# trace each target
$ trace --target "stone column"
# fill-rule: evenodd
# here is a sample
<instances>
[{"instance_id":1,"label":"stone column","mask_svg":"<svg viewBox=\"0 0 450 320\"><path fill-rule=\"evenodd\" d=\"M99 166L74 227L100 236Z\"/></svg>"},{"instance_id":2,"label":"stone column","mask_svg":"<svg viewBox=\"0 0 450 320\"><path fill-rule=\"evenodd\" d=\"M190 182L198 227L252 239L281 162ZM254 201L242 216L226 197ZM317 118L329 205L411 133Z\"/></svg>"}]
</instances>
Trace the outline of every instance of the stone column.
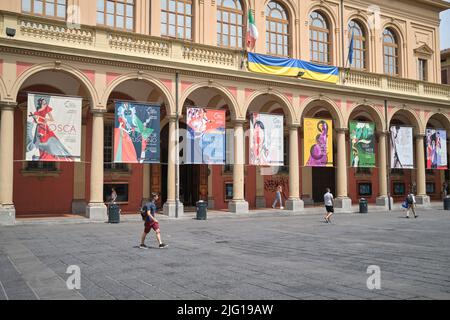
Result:
<instances>
[{"instance_id":1,"label":"stone column","mask_svg":"<svg viewBox=\"0 0 450 320\"><path fill-rule=\"evenodd\" d=\"M86 209L86 217L98 221L105 221L107 218L107 209L104 203L103 198L104 170L104 158L103 154L104 146L104 120L103 115L106 111L106 109L96 109L91 110L93 118L92 119L92 131L91 154L90 177L90 197L88 205Z\"/></svg>"},{"instance_id":2,"label":"stone column","mask_svg":"<svg viewBox=\"0 0 450 320\"><path fill-rule=\"evenodd\" d=\"M235 213L247 213L249 209L248 204L244 198L244 173L245 155L244 151L245 145L243 125L246 120L239 120L235 121L234 132L234 158L235 162L233 166L233 200L229 202L229 211Z\"/></svg>"},{"instance_id":3,"label":"stone column","mask_svg":"<svg viewBox=\"0 0 450 320\"><path fill-rule=\"evenodd\" d=\"M348 196L347 187L347 171L346 138L346 133L347 129L343 128L339 128L335 131L337 131L337 175L336 177L337 187L335 203L335 207L342 209L345 211L350 211L352 205L351 200Z\"/></svg>"},{"instance_id":4,"label":"stone column","mask_svg":"<svg viewBox=\"0 0 450 320\"><path fill-rule=\"evenodd\" d=\"M378 132L378 165L379 191L379 195L376 199L376 205L381 206L388 207L389 205L388 199L387 172L387 154L386 150L387 144L386 139L387 141L388 132ZM393 206L393 200L391 197L391 209Z\"/></svg>"},{"instance_id":5,"label":"stone column","mask_svg":"<svg viewBox=\"0 0 450 320\"><path fill-rule=\"evenodd\" d=\"M14 162L13 158L14 150L14 109L17 104L15 103L10 103L0 102L1 121L0 124L0 201L0 225L13 225L15 222L15 208L13 202L13 172Z\"/></svg>"},{"instance_id":6,"label":"stone column","mask_svg":"<svg viewBox=\"0 0 450 320\"><path fill-rule=\"evenodd\" d=\"M178 135L176 131L176 117L170 117L169 120L168 155L167 184L167 200L163 207L163 213L171 217L176 217L176 209L177 205L176 198L176 183L175 179L176 167L176 162L179 155L176 152L176 145L178 142ZM183 216L183 210L184 212L183 204L178 200L178 217Z\"/></svg>"},{"instance_id":7,"label":"stone column","mask_svg":"<svg viewBox=\"0 0 450 320\"><path fill-rule=\"evenodd\" d=\"M426 182L425 163L425 159L424 140L425 134L420 134L416 136L416 157L417 175L416 179L417 187L417 191L416 200L417 204L423 205L427 206L430 205L430 197L426 193Z\"/></svg>"},{"instance_id":8,"label":"stone column","mask_svg":"<svg viewBox=\"0 0 450 320\"><path fill-rule=\"evenodd\" d=\"M286 202L286 210L299 211L303 210L304 206L304 202L300 199L299 180L299 168L298 135L298 126L292 125L289 130L289 198Z\"/></svg>"}]
</instances>

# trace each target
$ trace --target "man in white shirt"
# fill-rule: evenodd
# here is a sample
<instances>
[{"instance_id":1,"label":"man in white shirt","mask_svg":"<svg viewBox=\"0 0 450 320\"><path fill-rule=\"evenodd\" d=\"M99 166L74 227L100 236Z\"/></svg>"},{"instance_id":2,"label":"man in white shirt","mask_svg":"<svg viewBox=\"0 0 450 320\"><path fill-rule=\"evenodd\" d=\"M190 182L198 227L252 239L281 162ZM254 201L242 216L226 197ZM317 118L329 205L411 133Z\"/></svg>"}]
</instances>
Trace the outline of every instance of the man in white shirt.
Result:
<instances>
[{"instance_id":1,"label":"man in white shirt","mask_svg":"<svg viewBox=\"0 0 450 320\"><path fill-rule=\"evenodd\" d=\"M334 206L334 200L333 195L330 191L330 188L326 188L326 192L324 195L324 202L326 210L326 213L325 220L327 223L331 223L330 217L333 215L334 211L333 204Z\"/></svg>"}]
</instances>

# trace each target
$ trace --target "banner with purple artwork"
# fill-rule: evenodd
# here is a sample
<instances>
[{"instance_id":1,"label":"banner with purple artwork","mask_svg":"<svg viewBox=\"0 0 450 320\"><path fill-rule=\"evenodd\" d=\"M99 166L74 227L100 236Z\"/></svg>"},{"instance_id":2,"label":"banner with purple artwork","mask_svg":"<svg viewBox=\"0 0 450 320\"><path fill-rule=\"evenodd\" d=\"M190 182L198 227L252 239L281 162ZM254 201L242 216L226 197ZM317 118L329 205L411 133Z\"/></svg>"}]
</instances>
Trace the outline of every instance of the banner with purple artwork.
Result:
<instances>
[{"instance_id":1,"label":"banner with purple artwork","mask_svg":"<svg viewBox=\"0 0 450 320\"><path fill-rule=\"evenodd\" d=\"M304 166L315 167L333 167L332 120L305 118L304 121Z\"/></svg>"}]
</instances>

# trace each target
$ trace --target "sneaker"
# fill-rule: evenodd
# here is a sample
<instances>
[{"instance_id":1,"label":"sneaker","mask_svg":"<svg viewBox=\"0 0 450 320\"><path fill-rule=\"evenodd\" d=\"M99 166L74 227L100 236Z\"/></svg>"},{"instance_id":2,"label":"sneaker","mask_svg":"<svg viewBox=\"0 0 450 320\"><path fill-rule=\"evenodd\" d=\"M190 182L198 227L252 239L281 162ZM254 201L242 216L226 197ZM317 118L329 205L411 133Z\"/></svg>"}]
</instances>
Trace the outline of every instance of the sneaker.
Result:
<instances>
[{"instance_id":1,"label":"sneaker","mask_svg":"<svg viewBox=\"0 0 450 320\"><path fill-rule=\"evenodd\" d=\"M416 218L419 216L417 215L413 216Z\"/></svg>"},{"instance_id":2,"label":"sneaker","mask_svg":"<svg viewBox=\"0 0 450 320\"><path fill-rule=\"evenodd\" d=\"M281 210L283 210L285 208L281 206L280 209Z\"/></svg>"},{"instance_id":3,"label":"sneaker","mask_svg":"<svg viewBox=\"0 0 450 320\"><path fill-rule=\"evenodd\" d=\"M329 222L327 218L324 218L325 222L328 223Z\"/></svg>"},{"instance_id":4,"label":"sneaker","mask_svg":"<svg viewBox=\"0 0 450 320\"><path fill-rule=\"evenodd\" d=\"M163 243L162 242L159 246L159 248L164 248L168 247L168 245Z\"/></svg>"},{"instance_id":5,"label":"sneaker","mask_svg":"<svg viewBox=\"0 0 450 320\"><path fill-rule=\"evenodd\" d=\"M272 206L273 209L275 209L275 206Z\"/></svg>"},{"instance_id":6,"label":"sneaker","mask_svg":"<svg viewBox=\"0 0 450 320\"><path fill-rule=\"evenodd\" d=\"M408 219L409 219L409 216L404 217Z\"/></svg>"},{"instance_id":7,"label":"sneaker","mask_svg":"<svg viewBox=\"0 0 450 320\"><path fill-rule=\"evenodd\" d=\"M148 249L148 246L144 245L146 244L142 244L138 247L141 249Z\"/></svg>"}]
</instances>

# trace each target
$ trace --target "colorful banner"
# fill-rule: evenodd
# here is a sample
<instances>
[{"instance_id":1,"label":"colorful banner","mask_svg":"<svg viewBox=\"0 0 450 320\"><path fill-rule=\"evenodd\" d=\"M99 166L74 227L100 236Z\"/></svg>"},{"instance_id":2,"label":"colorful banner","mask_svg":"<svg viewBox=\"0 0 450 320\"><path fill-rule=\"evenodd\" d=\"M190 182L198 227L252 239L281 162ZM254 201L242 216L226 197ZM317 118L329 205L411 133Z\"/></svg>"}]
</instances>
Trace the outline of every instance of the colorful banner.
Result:
<instances>
[{"instance_id":1,"label":"colorful banner","mask_svg":"<svg viewBox=\"0 0 450 320\"><path fill-rule=\"evenodd\" d=\"M26 161L80 161L81 157L81 128L82 106L82 98L78 98L35 94L28 94L28 103L26 149Z\"/></svg>"},{"instance_id":2,"label":"colorful banner","mask_svg":"<svg viewBox=\"0 0 450 320\"><path fill-rule=\"evenodd\" d=\"M276 57L248 52L248 62L249 70L253 72L284 76L290 76L297 77L301 71L303 74L300 78L320 81L324 82L335 83L339 82L339 77L338 68L333 66L327 66L315 64L301 60L288 58Z\"/></svg>"},{"instance_id":3,"label":"colorful banner","mask_svg":"<svg viewBox=\"0 0 450 320\"><path fill-rule=\"evenodd\" d=\"M448 165L447 162L447 144L446 131L441 129L426 129L426 169L437 169L446 170Z\"/></svg>"},{"instance_id":4,"label":"colorful banner","mask_svg":"<svg viewBox=\"0 0 450 320\"><path fill-rule=\"evenodd\" d=\"M226 115L225 110L212 110L200 108L187 108L187 135L185 164L225 164L226 147Z\"/></svg>"},{"instance_id":5,"label":"colorful banner","mask_svg":"<svg viewBox=\"0 0 450 320\"><path fill-rule=\"evenodd\" d=\"M350 158L352 167L375 167L376 163L375 156L375 124L366 122L350 121Z\"/></svg>"},{"instance_id":6,"label":"colorful banner","mask_svg":"<svg viewBox=\"0 0 450 320\"><path fill-rule=\"evenodd\" d=\"M332 120L305 118L304 121L304 165L312 167L333 167L333 151L332 128Z\"/></svg>"},{"instance_id":7,"label":"colorful banner","mask_svg":"<svg viewBox=\"0 0 450 320\"><path fill-rule=\"evenodd\" d=\"M141 104L129 102L116 101L115 106L114 150L114 163L159 163L160 159L160 105L155 105Z\"/></svg>"},{"instance_id":8,"label":"colorful banner","mask_svg":"<svg viewBox=\"0 0 450 320\"><path fill-rule=\"evenodd\" d=\"M283 122L284 120L283 115L278 115L259 113L252 113L250 117L250 138L249 161L251 165L279 166L283 166L284 162L283 129Z\"/></svg>"},{"instance_id":9,"label":"colorful banner","mask_svg":"<svg viewBox=\"0 0 450 320\"><path fill-rule=\"evenodd\" d=\"M413 127L391 126L390 130L391 134L390 152L391 156L391 168L412 169L414 168L413 141Z\"/></svg>"}]
</instances>

